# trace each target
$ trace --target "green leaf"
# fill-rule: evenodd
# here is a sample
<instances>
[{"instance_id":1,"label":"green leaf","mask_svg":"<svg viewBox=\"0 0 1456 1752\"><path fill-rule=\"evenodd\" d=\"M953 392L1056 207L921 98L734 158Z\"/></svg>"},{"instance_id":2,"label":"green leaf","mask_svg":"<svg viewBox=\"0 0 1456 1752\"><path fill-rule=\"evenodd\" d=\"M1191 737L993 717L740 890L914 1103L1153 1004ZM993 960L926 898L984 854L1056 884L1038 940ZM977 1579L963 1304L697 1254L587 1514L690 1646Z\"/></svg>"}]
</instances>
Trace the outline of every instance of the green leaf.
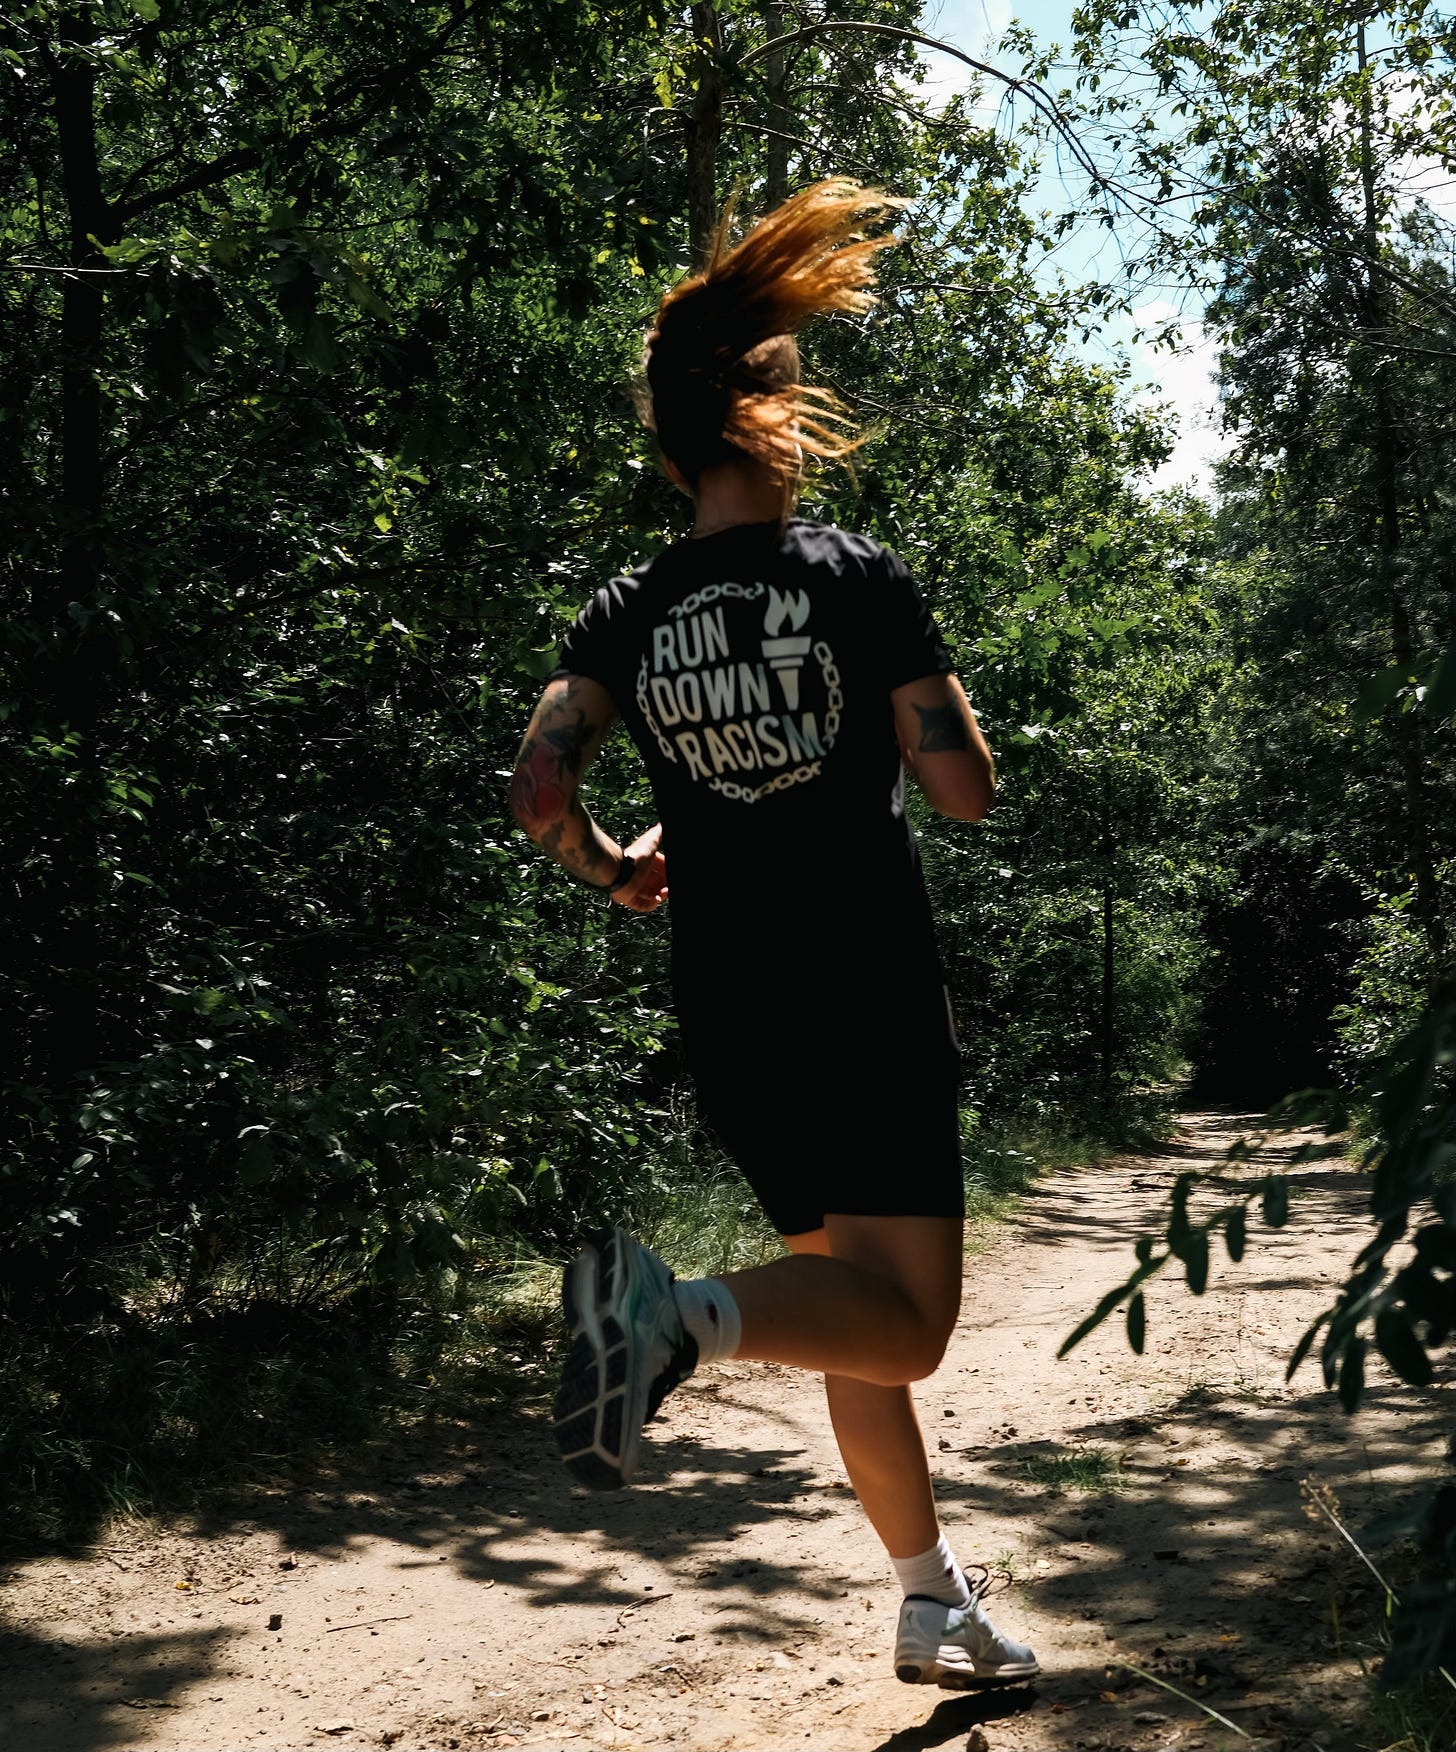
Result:
<instances>
[{"instance_id":1,"label":"green leaf","mask_svg":"<svg viewBox=\"0 0 1456 1752\"><path fill-rule=\"evenodd\" d=\"M1354 1412L1364 1391L1364 1359L1367 1346L1363 1337L1357 1336L1351 1339L1346 1349L1339 1373L1338 1392L1342 1406L1346 1412Z\"/></svg>"},{"instance_id":2,"label":"green leaf","mask_svg":"<svg viewBox=\"0 0 1456 1752\"><path fill-rule=\"evenodd\" d=\"M1395 666L1370 677L1362 687L1353 713L1358 721L1367 721L1376 717L1393 703L1402 689L1416 681L1408 666Z\"/></svg>"},{"instance_id":3,"label":"green leaf","mask_svg":"<svg viewBox=\"0 0 1456 1752\"><path fill-rule=\"evenodd\" d=\"M1380 1311L1375 1320L1375 1340L1381 1354L1399 1377L1415 1387L1430 1384L1433 1372L1429 1357L1417 1337L1406 1311L1396 1306L1387 1306Z\"/></svg>"},{"instance_id":4,"label":"green leaf","mask_svg":"<svg viewBox=\"0 0 1456 1752\"><path fill-rule=\"evenodd\" d=\"M156 240L141 238L123 238L113 244L98 244L99 251L112 263L130 265L155 257L160 247Z\"/></svg>"},{"instance_id":5,"label":"green leaf","mask_svg":"<svg viewBox=\"0 0 1456 1752\"><path fill-rule=\"evenodd\" d=\"M1270 1176L1266 1181L1262 1196L1262 1214L1265 1224L1272 1228L1281 1228L1287 1223L1289 1214L1288 1185L1284 1176Z\"/></svg>"},{"instance_id":6,"label":"green leaf","mask_svg":"<svg viewBox=\"0 0 1456 1752\"><path fill-rule=\"evenodd\" d=\"M1123 1284L1106 1293L1093 1310L1062 1343L1057 1354L1059 1358L1065 1356L1086 1336L1099 1325L1127 1295L1129 1285Z\"/></svg>"},{"instance_id":7,"label":"green leaf","mask_svg":"<svg viewBox=\"0 0 1456 1752\"><path fill-rule=\"evenodd\" d=\"M1132 1298L1128 1305L1126 1323L1128 1341L1132 1350L1140 1356L1144 1351L1146 1332L1146 1319L1145 1298L1140 1290Z\"/></svg>"},{"instance_id":8,"label":"green leaf","mask_svg":"<svg viewBox=\"0 0 1456 1752\"><path fill-rule=\"evenodd\" d=\"M160 7L157 0L128 0L131 10L146 23L156 22L160 15Z\"/></svg>"},{"instance_id":9,"label":"green leaf","mask_svg":"<svg viewBox=\"0 0 1456 1752\"><path fill-rule=\"evenodd\" d=\"M545 680L556 666L557 660L556 646L552 646L542 650L518 650L516 657L517 667L534 680Z\"/></svg>"},{"instance_id":10,"label":"green leaf","mask_svg":"<svg viewBox=\"0 0 1456 1752\"><path fill-rule=\"evenodd\" d=\"M1068 1354L1078 1343L1101 1323L1128 1296L1136 1292L1140 1284L1162 1267L1163 1259L1141 1266L1125 1282L1105 1294L1094 1309L1062 1343L1057 1354L1059 1358Z\"/></svg>"}]
</instances>

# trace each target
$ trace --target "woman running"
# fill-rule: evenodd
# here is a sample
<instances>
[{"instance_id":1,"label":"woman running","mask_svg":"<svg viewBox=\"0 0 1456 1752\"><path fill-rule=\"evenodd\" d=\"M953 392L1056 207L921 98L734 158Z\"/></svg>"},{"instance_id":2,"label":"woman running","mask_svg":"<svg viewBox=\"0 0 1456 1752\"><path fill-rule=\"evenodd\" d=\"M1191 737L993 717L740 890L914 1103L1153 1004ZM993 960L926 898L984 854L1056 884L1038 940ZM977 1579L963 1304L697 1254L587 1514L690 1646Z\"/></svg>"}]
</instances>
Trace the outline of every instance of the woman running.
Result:
<instances>
[{"instance_id":1,"label":"woman running","mask_svg":"<svg viewBox=\"0 0 1456 1752\"><path fill-rule=\"evenodd\" d=\"M800 384L795 334L816 315L868 309L876 251L895 240L861 230L899 204L847 180L825 181L794 196L728 249L722 227L710 265L666 294L646 346L646 409L671 480L695 503L692 535L599 590L577 619L528 728L512 783L517 822L562 866L634 912L653 911L672 891L672 975L676 1009L699 1101L785 1242L787 1257L724 1277L683 1282L621 1227L596 1234L565 1273L564 1300L574 1335L556 1405L556 1439L571 1473L592 1488L618 1487L634 1477L643 1425L698 1362L737 1357L770 1360L821 1373L847 1474L905 1589L893 1662L902 1681L957 1687L1029 1679L1039 1671L1034 1654L993 1627L942 1534L909 1385L937 1368L959 1311L964 1193L957 1109L957 1048L903 790L907 767L937 812L978 821L993 797L992 758L929 613L901 561L873 539L791 516L805 455L842 457L854 447L831 396ZM619 714L647 765L661 821L624 849L591 818L578 793L581 780Z\"/></svg>"}]
</instances>

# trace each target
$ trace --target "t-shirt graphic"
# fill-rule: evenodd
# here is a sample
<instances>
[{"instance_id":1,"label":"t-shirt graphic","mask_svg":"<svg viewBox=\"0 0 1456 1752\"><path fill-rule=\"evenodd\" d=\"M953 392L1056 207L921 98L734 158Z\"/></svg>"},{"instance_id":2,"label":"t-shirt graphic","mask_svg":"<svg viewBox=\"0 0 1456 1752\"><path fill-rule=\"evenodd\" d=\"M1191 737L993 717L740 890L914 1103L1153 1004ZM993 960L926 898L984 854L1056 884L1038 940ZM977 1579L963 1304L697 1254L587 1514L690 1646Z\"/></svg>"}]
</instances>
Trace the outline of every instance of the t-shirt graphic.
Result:
<instances>
[{"instance_id":1,"label":"t-shirt graphic","mask_svg":"<svg viewBox=\"0 0 1456 1752\"><path fill-rule=\"evenodd\" d=\"M635 700L664 758L680 765L687 776L731 800L752 803L771 793L817 778L838 734L843 703L840 675L829 642L813 637L808 591L782 590L763 581L710 583L667 608L665 619L653 626L636 675ZM764 605L757 649L731 646L723 599Z\"/></svg>"},{"instance_id":2,"label":"t-shirt graphic","mask_svg":"<svg viewBox=\"0 0 1456 1752\"><path fill-rule=\"evenodd\" d=\"M557 675L589 677L607 688L644 760L665 834L675 993L684 1032L698 1041L758 1037L799 1062L805 1053L889 1052L882 1031L894 1017L894 1054L913 1058L915 1040L946 1051L945 1003L931 917L904 803L904 779L891 699L895 687L951 668L949 654L909 573L894 554L869 538L796 518L787 524L740 525L701 539L683 540L597 591L564 640ZM777 1008L788 964L796 968L793 1010Z\"/></svg>"}]
</instances>

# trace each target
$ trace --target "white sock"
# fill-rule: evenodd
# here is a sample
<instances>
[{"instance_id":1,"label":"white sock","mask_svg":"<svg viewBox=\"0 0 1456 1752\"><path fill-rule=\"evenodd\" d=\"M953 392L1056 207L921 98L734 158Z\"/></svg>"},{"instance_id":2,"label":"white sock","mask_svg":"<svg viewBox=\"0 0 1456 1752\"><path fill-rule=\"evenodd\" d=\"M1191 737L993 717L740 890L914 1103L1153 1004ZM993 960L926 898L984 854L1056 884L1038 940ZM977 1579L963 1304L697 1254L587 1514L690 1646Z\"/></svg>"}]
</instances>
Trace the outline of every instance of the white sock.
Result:
<instances>
[{"instance_id":1,"label":"white sock","mask_svg":"<svg viewBox=\"0 0 1456 1752\"><path fill-rule=\"evenodd\" d=\"M969 1585L942 1532L936 1545L921 1554L907 1558L891 1558L905 1595L930 1598L949 1606L963 1607L972 1599Z\"/></svg>"},{"instance_id":2,"label":"white sock","mask_svg":"<svg viewBox=\"0 0 1456 1752\"><path fill-rule=\"evenodd\" d=\"M672 1286L673 1295L685 1328L697 1343L699 1360L703 1363L729 1359L736 1354L741 1342L741 1317L735 1300L725 1284L717 1277L693 1280L675 1280Z\"/></svg>"}]
</instances>

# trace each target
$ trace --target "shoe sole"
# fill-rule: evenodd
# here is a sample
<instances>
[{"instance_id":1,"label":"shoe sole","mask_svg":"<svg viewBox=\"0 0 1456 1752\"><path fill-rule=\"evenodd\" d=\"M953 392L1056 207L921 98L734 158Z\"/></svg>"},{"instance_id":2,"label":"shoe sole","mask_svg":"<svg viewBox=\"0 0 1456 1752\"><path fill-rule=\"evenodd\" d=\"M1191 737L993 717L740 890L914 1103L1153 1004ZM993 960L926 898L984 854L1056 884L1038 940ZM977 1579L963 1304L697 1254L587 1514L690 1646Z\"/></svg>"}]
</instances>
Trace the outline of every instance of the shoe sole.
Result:
<instances>
[{"instance_id":1,"label":"shoe sole","mask_svg":"<svg viewBox=\"0 0 1456 1752\"><path fill-rule=\"evenodd\" d=\"M631 1481L635 1468L642 1418L640 1406L635 1419L629 1410L635 1398L645 1399L645 1388L633 1379L630 1337L612 1309L624 1264L618 1232L608 1228L590 1233L578 1258L564 1269L562 1284L563 1311L573 1334L554 1406L554 1437L563 1463L578 1482L593 1490L618 1490Z\"/></svg>"},{"instance_id":2,"label":"shoe sole","mask_svg":"<svg viewBox=\"0 0 1456 1752\"><path fill-rule=\"evenodd\" d=\"M938 1661L926 1664L903 1662L895 1666L896 1679L908 1684L935 1684L944 1689L960 1690L985 1689L1025 1682L1040 1676L1040 1663L1012 1672L999 1672L993 1675L982 1675L965 1669L944 1667Z\"/></svg>"}]
</instances>

